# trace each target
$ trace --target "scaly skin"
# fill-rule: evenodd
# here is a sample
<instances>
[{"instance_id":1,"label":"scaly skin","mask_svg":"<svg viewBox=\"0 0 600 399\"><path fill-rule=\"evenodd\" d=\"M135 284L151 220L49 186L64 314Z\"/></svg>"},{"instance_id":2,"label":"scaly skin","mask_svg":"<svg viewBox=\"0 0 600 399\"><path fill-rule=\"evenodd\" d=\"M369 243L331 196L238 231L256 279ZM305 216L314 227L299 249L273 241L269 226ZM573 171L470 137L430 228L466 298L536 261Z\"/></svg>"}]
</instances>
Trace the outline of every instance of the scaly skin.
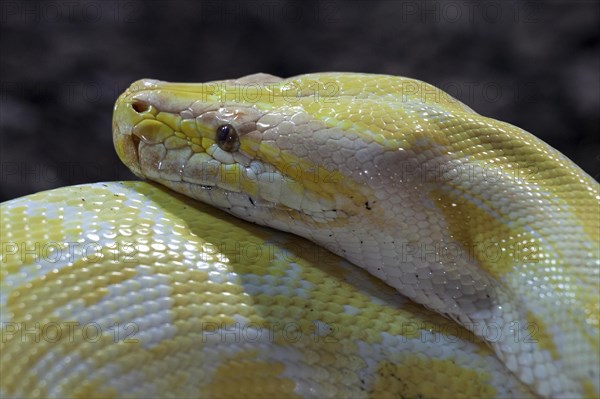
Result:
<instances>
[{"instance_id":1,"label":"scaly skin","mask_svg":"<svg viewBox=\"0 0 600 399\"><path fill-rule=\"evenodd\" d=\"M483 339L491 346L500 360L523 381L543 397L592 397L600 395L599 274L600 189L598 183L556 150L516 126L481 116L431 85L402 77L347 73L319 73L285 79L259 74L234 80L193 84L141 80L133 84L116 102L113 124L115 146L120 157L136 174L213 205L246 220L287 231L312 240L370 272L411 299L453 319ZM239 135L239 148L223 150L216 141L216 130L229 123Z\"/></svg>"},{"instance_id":2,"label":"scaly skin","mask_svg":"<svg viewBox=\"0 0 600 399\"><path fill-rule=\"evenodd\" d=\"M535 397L528 389L502 365L487 346L469 332L400 296L394 289L338 257L303 239L247 223L159 186L143 182L121 182L65 187L1 203L1 253L0 262L2 339L0 345L0 396L15 398L101 398L130 397L143 398L254 397L375 398L386 397L425 398L482 398Z\"/></svg>"}]
</instances>

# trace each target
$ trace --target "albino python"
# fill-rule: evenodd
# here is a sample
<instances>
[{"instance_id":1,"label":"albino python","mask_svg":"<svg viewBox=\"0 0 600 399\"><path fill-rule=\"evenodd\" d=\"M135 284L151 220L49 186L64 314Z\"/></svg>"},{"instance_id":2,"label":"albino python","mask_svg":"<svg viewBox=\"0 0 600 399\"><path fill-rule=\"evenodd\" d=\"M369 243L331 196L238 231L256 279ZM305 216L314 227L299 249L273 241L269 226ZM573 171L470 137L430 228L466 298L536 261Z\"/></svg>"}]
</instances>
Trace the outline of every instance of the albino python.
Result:
<instances>
[{"instance_id":1,"label":"albino python","mask_svg":"<svg viewBox=\"0 0 600 399\"><path fill-rule=\"evenodd\" d=\"M234 80L192 84L139 80L116 100L112 132L119 157L135 174L186 195L177 194L152 182L101 183L62 188L9 201L1 204L1 397L445 397L597 397L600 393L599 318L600 187L597 182L558 152L520 128L479 115L434 86L408 78L352 73L318 73L283 79L261 73ZM242 219L287 232L291 235L244 222L192 199L208 203Z\"/></svg>"}]
</instances>

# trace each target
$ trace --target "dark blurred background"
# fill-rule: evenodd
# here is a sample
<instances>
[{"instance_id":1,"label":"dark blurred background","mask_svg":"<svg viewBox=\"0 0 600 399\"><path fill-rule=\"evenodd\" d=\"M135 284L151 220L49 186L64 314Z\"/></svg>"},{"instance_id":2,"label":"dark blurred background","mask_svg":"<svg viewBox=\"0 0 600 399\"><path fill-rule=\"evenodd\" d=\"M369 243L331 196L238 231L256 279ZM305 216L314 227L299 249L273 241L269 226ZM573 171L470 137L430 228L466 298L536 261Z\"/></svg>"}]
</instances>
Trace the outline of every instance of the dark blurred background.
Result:
<instances>
[{"instance_id":1,"label":"dark blurred background","mask_svg":"<svg viewBox=\"0 0 600 399\"><path fill-rule=\"evenodd\" d=\"M112 145L111 117L114 100L132 81L144 77L175 81L202 81L236 77L260 71L286 77L316 71L356 71L402 75L420 79L441 87L482 114L513 123L537 135L568 156L598 180L600 175L600 113L599 2L586 0L542 1L369 1L273 1L269 0L205 1L62 0L56 1L1 1L0 201L47 189L71 184L133 178L116 156Z\"/></svg>"}]
</instances>

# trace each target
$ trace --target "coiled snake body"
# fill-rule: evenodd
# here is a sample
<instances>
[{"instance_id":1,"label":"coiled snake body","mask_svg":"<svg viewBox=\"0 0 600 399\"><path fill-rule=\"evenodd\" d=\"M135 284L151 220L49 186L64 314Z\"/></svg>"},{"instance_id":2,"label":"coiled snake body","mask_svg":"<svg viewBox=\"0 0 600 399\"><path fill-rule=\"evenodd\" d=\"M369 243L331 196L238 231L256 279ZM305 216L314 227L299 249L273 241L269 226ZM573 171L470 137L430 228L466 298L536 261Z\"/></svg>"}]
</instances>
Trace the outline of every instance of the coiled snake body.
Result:
<instances>
[{"instance_id":1,"label":"coiled snake body","mask_svg":"<svg viewBox=\"0 0 600 399\"><path fill-rule=\"evenodd\" d=\"M114 144L121 159L136 174L252 222L296 234L317 243L319 247L297 237L255 227L148 183L108 183L53 190L2 204L2 394L8 396L168 396L497 397L593 397L599 394L599 185L564 156L520 128L481 116L429 84L401 77L345 73L319 73L284 79L261 73L234 80L189 85L148 80L136 81L116 102L113 123ZM92 343L89 328L101 331ZM355 265L351 265L319 248L325 248ZM413 301L447 317L437 316ZM64 332L58 339L51 331Z\"/></svg>"}]
</instances>

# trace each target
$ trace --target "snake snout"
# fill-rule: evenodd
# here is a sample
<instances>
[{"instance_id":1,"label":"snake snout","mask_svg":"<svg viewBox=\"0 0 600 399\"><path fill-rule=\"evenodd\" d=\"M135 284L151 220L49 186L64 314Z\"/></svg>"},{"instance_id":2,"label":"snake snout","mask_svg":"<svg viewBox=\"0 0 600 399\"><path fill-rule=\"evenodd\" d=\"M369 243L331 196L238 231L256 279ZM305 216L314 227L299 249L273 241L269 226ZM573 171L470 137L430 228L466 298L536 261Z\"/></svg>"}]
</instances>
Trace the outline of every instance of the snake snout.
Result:
<instances>
[{"instance_id":1,"label":"snake snout","mask_svg":"<svg viewBox=\"0 0 600 399\"><path fill-rule=\"evenodd\" d=\"M137 175L144 178L140 165L139 151L141 140L142 140L136 132L135 126L145 119L144 113L152 112L152 108L149 103L138 98L136 98L135 93L128 90L119 97L115 104L113 116L113 139L116 151L121 161Z\"/></svg>"},{"instance_id":2,"label":"snake snout","mask_svg":"<svg viewBox=\"0 0 600 399\"><path fill-rule=\"evenodd\" d=\"M196 99L199 95L192 90L198 85L183 85L183 89L177 84L171 84L153 79L142 79L132 83L119 97L115 103L113 117L113 139L116 150L122 162L137 175L143 178L147 177L141 168L140 149L146 144L152 145L162 142L167 136L172 134L167 125L156 121L156 116L161 113L177 114L188 107L191 99ZM188 98L179 91L184 89L184 94L189 93ZM148 160L145 155L143 160Z\"/></svg>"}]
</instances>

